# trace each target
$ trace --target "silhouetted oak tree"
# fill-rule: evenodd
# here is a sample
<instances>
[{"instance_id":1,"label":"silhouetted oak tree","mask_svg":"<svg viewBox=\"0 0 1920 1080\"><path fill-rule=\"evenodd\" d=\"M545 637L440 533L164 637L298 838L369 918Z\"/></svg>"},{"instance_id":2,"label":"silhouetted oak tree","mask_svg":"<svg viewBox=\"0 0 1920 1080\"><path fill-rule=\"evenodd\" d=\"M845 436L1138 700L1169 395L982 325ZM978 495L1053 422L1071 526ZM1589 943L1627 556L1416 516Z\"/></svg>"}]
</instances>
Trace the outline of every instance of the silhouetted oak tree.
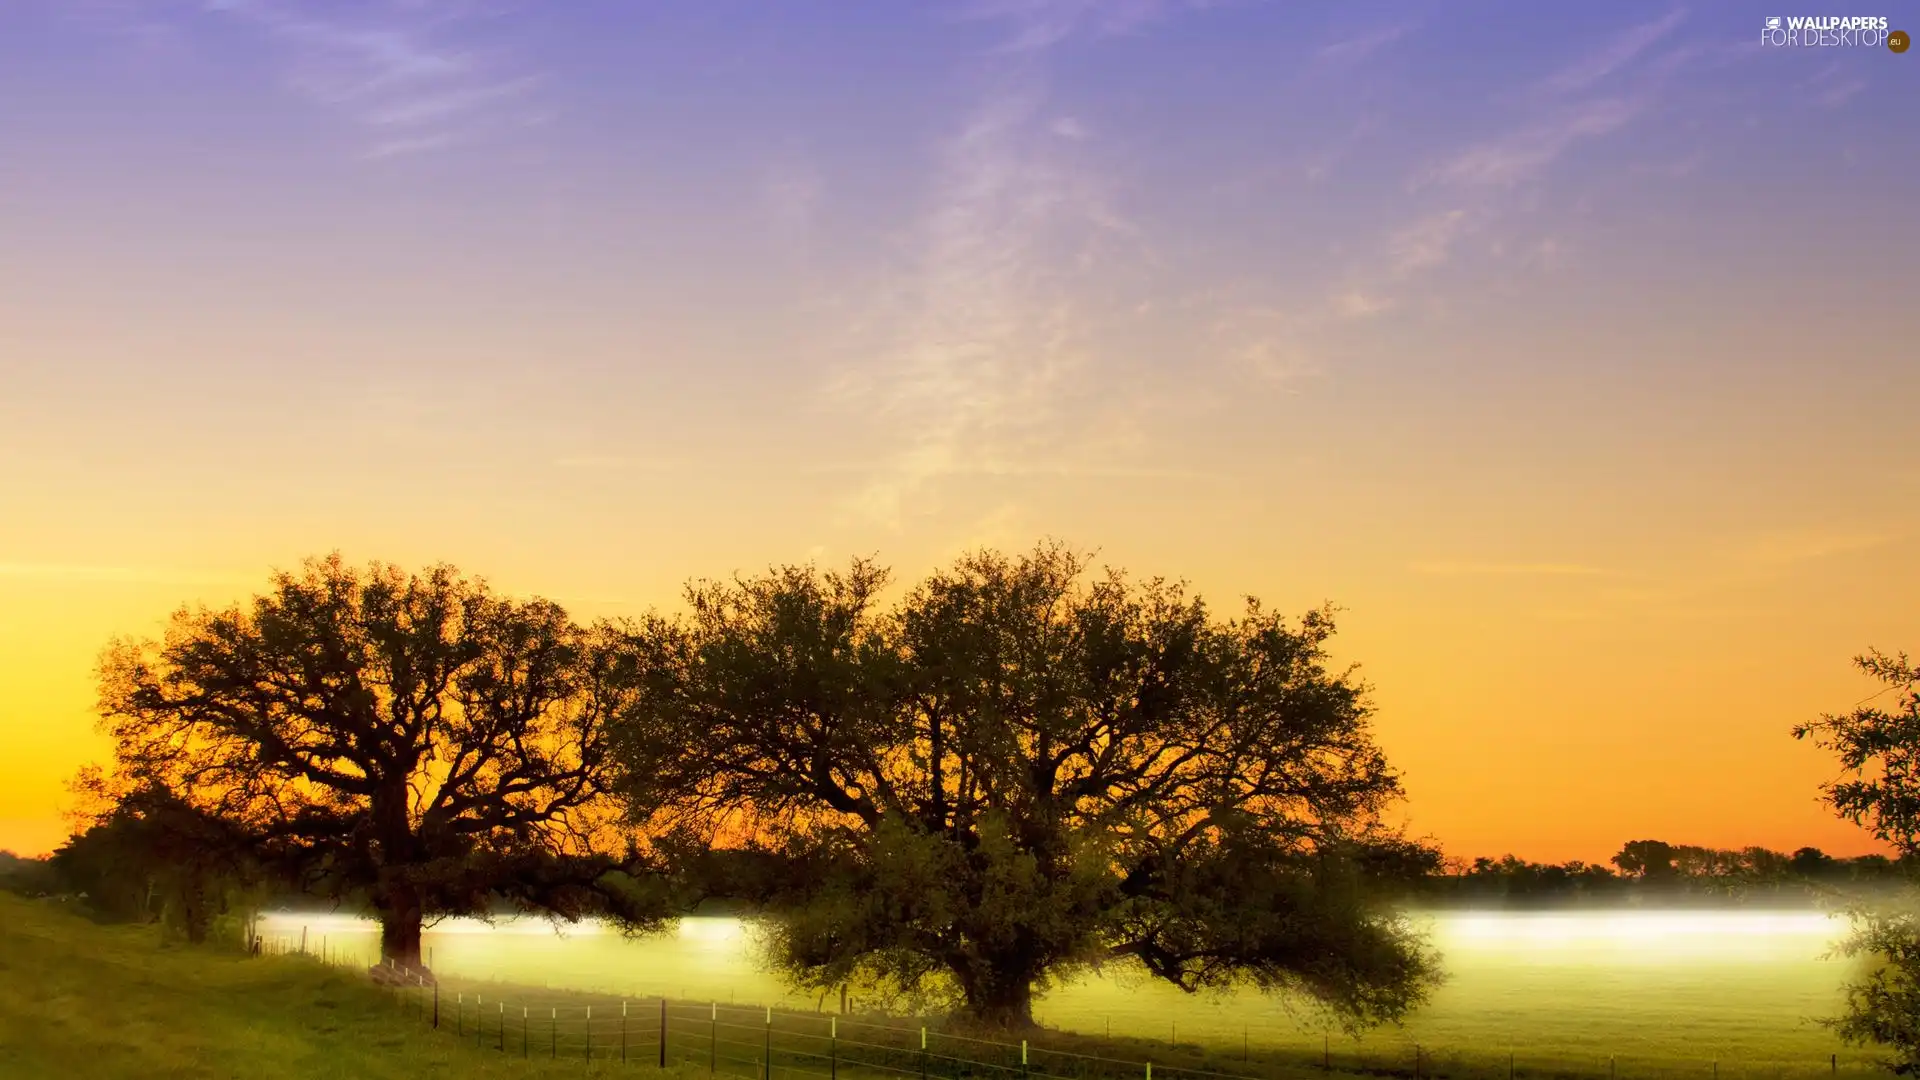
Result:
<instances>
[{"instance_id":1,"label":"silhouetted oak tree","mask_svg":"<svg viewBox=\"0 0 1920 1080\"><path fill-rule=\"evenodd\" d=\"M1920 852L1920 669L1904 654L1889 656L1873 651L1854 659L1856 666L1882 684L1882 693L1898 691L1892 709L1864 702L1845 715L1828 715L1793 728L1795 739L1810 739L1838 756L1844 777L1822 787L1823 797L1836 813L1896 849L1909 883ZM1920 1071L1920 905L1911 889L1897 900L1860 901L1850 908L1857 930L1838 950L1842 955L1871 958L1873 964L1867 979L1848 987L1848 1012L1828 1023L1849 1043L1882 1045L1895 1053L1885 1064L1898 1075Z\"/></svg>"},{"instance_id":2,"label":"silhouetted oak tree","mask_svg":"<svg viewBox=\"0 0 1920 1080\"><path fill-rule=\"evenodd\" d=\"M1421 1000L1436 975L1429 954L1381 901L1383 883L1410 880L1437 867L1438 854L1382 829L1378 816L1401 789L1370 734L1363 686L1325 666L1331 617L1316 611L1294 626L1250 603L1241 618L1222 622L1176 585L1088 575L1086 559L1054 546L1018 559L978 553L924 582L888 611L876 602L887 575L866 561L839 575L789 567L757 578L690 587L691 617L642 634L650 685L624 716L651 807L663 788L695 792L653 823L749 838L781 868L746 872L776 915L775 957L796 982L816 991L854 981L886 993L955 998L974 1020L997 1027L1029 1024L1034 992L1088 965L1126 963L1190 991L1233 984L1305 991L1356 1025L1397 1018ZM669 736L685 749L673 773L651 741Z\"/></svg>"},{"instance_id":3,"label":"silhouetted oak tree","mask_svg":"<svg viewBox=\"0 0 1920 1080\"><path fill-rule=\"evenodd\" d=\"M113 738L116 784L160 784L243 833L259 857L325 895L366 898L382 924L382 955L418 968L423 918L485 912L495 898L562 915L581 915L611 902L634 923L658 918L633 889L601 889L616 863L594 854L592 811L608 771L604 724L634 683L622 635L608 627L581 628L552 602L507 599L443 566L412 575L389 565L351 568L335 556L274 577L270 590L242 608L179 611L160 642L119 642L108 649L100 666L102 726Z\"/></svg>"}]
</instances>

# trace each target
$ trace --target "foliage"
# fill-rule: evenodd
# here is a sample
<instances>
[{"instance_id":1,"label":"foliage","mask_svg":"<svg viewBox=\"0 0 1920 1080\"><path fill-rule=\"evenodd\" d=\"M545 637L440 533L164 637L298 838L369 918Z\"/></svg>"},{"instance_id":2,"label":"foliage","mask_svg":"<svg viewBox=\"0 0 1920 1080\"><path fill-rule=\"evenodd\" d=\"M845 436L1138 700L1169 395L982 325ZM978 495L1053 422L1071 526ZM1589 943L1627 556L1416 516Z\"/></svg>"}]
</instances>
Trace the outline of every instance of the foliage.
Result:
<instances>
[{"instance_id":1,"label":"foliage","mask_svg":"<svg viewBox=\"0 0 1920 1080\"><path fill-rule=\"evenodd\" d=\"M958 999L983 1024L1029 1024L1033 992L1088 965L1126 964L1190 991L1237 985L1304 992L1356 1026L1398 1019L1422 999L1436 977L1433 959L1381 902L1438 863L1438 855L1385 829L1379 815L1402 791L1370 733L1364 686L1326 666L1332 615L1316 610L1294 625L1250 602L1240 618L1222 621L1177 585L1110 574L1089 580L1087 559L1056 546L1020 558L973 553L881 610L885 571L859 560L844 575L799 568L689 588L690 618L651 624L642 638L647 682L624 715L619 749L656 813L651 826L746 843L783 870L748 877L778 914L774 956L798 984L818 989L853 981L912 996Z\"/></svg>"},{"instance_id":2,"label":"foliage","mask_svg":"<svg viewBox=\"0 0 1920 1080\"><path fill-rule=\"evenodd\" d=\"M1846 777L1823 786L1823 797L1840 817L1862 827L1903 854L1920 854L1920 668L1909 663L1907 655L1888 656L1875 651L1856 658L1855 665L1882 684L1883 691L1901 690L1893 710L1863 703L1846 715L1829 715L1793 728L1796 739L1813 739L1819 746L1836 754Z\"/></svg>"},{"instance_id":3,"label":"foliage","mask_svg":"<svg viewBox=\"0 0 1920 1080\"><path fill-rule=\"evenodd\" d=\"M1844 776L1822 787L1823 797L1837 814L1894 847L1907 869L1920 857L1920 671L1904 654L1889 656L1875 651L1856 658L1856 666L1882 684L1881 694L1899 692L1891 709L1863 701L1846 715L1828 715L1793 729L1795 738L1809 739L1838 756ZM1877 965L1867 980L1849 988L1847 1012L1830 1023L1851 1042L1879 1045L1893 1052L1887 1066L1900 1075L1920 1070L1920 905L1909 895L1902 903L1854 904L1855 934L1841 949L1845 954L1874 957Z\"/></svg>"},{"instance_id":4,"label":"foliage","mask_svg":"<svg viewBox=\"0 0 1920 1080\"><path fill-rule=\"evenodd\" d=\"M576 626L555 603L508 599L442 565L414 575L381 563L356 571L334 556L274 577L269 591L242 608L179 611L160 642L118 642L105 653L100 673L103 728L113 738L115 770L100 781L110 798L145 787L165 787L238 834L267 867L333 898L364 895L383 921L383 956L417 967L423 916L483 913L499 895L525 906L573 917L629 895L593 888L615 863L595 852L591 808L605 790L605 721L634 683L613 628ZM659 913L636 908L625 913L643 924Z\"/></svg>"},{"instance_id":5,"label":"foliage","mask_svg":"<svg viewBox=\"0 0 1920 1080\"><path fill-rule=\"evenodd\" d=\"M234 910L252 912L264 877L243 833L227 821L193 806L170 789L149 784L129 791L103 811L92 825L65 843L49 860L51 868L75 891L87 894L89 909L112 920L158 920L165 929L195 944L205 941L217 918Z\"/></svg>"}]
</instances>

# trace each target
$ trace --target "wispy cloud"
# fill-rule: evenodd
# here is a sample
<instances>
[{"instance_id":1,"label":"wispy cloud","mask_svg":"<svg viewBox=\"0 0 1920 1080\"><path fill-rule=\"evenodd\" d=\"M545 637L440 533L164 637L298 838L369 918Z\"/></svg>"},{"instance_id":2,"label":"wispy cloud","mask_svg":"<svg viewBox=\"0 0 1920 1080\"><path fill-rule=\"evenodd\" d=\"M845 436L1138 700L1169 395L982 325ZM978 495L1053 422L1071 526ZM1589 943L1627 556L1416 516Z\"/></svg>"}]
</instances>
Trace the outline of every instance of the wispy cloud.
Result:
<instances>
[{"instance_id":1,"label":"wispy cloud","mask_svg":"<svg viewBox=\"0 0 1920 1080\"><path fill-rule=\"evenodd\" d=\"M1090 137L1090 133L1086 126L1077 118L1069 116L1064 116L1055 120L1049 128L1052 132L1060 137L1080 141Z\"/></svg>"},{"instance_id":2,"label":"wispy cloud","mask_svg":"<svg viewBox=\"0 0 1920 1080\"><path fill-rule=\"evenodd\" d=\"M988 461L961 465L949 471L956 475L1136 479L1225 480L1230 478L1222 474L1187 468L1094 464L1078 462L1006 462Z\"/></svg>"},{"instance_id":3,"label":"wispy cloud","mask_svg":"<svg viewBox=\"0 0 1920 1080\"><path fill-rule=\"evenodd\" d=\"M1290 393L1297 392L1303 382L1324 372L1319 354L1307 344L1318 323L1315 317L1268 304L1248 303L1216 314L1209 329L1223 355L1238 368L1271 387Z\"/></svg>"},{"instance_id":4,"label":"wispy cloud","mask_svg":"<svg viewBox=\"0 0 1920 1080\"><path fill-rule=\"evenodd\" d=\"M167 5L150 0L64 0L55 8L63 16L89 31L117 37L143 50L155 52L179 52L188 41Z\"/></svg>"},{"instance_id":5,"label":"wispy cloud","mask_svg":"<svg viewBox=\"0 0 1920 1080\"><path fill-rule=\"evenodd\" d=\"M1532 115L1507 132L1478 143L1425 171L1416 181L1416 187L1428 183L1470 187L1509 187L1536 179L1576 144L1617 132L1649 109L1666 78L1700 50L1685 47L1669 51L1622 87L1617 85L1627 70L1679 27L1687 15L1683 7L1654 20L1629 27L1595 50L1583 54L1546 79L1522 104Z\"/></svg>"},{"instance_id":6,"label":"wispy cloud","mask_svg":"<svg viewBox=\"0 0 1920 1080\"><path fill-rule=\"evenodd\" d=\"M1130 34L1183 10L1221 6L1224 0L976 0L962 8L962 18L1000 23L1009 32L998 47L1002 53L1039 53L1076 37Z\"/></svg>"},{"instance_id":7,"label":"wispy cloud","mask_svg":"<svg viewBox=\"0 0 1920 1080\"><path fill-rule=\"evenodd\" d=\"M1354 290L1400 302L1418 279L1455 263L1469 238L1482 238L1478 252L1525 268L1548 268L1563 262L1569 245L1564 234L1505 235L1516 212L1536 204L1539 192L1554 167L1577 145L1614 136L1657 108L1674 74L1696 61L1711 59L1710 50L1695 46L1666 44L1687 18L1682 7L1653 20L1627 27L1599 46L1582 53L1547 77L1524 88L1513 101L1517 114L1506 127L1414 169L1406 187L1410 199L1431 198L1428 210L1385 231L1380 256L1371 270L1357 273Z\"/></svg>"},{"instance_id":8,"label":"wispy cloud","mask_svg":"<svg viewBox=\"0 0 1920 1080\"><path fill-rule=\"evenodd\" d=\"M1336 287L1316 299L1255 303L1225 322L1244 342L1235 352L1248 368L1290 389L1306 374L1319 372L1341 348L1343 336L1391 311L1417 309L1436 300L1447 270L1460 261L1472 240L1474 254L1509 260L1520 268L1549 268L1563 262L1570 245L1564 234L1508 235L1502 224L1526 206L1554 165L1578 144L1616 134L1654 108L1667 78L1686 64L1707 54L1696 47L1662 47L1684 21L1685 10L1675 10L1655 20L1628 27L1596 48L1576 56L1547 79L1524 85L1508 103L1516 110L1503 127L1418 165L1409 174L1405 193L1414 213L1383 228L1369 250L1355 256ZM1355 33L1320 47L1303 74L1336 74L1413 33L1415 23L1391 23ZM1323 178L1364 139L1386 125L1380 108L1364 104L1354 122L1323 152L1292 172L1311 181Z\"/></svg>"},{"instance_id":9,"label":"wispy cloud","mask_svg":"<svg viewBox=\"0 0 1920 1080\"><path fill-rule=\"evenodd\" d=\"M1060 125L1060 114L1049 106L1046 52L1069 37L1131 31L1186 4L995 3L974 6L969 15L1001 19L1010 35L984 75L982 94L937 151L926 212L912 229L914 253L895 287L884 322L894 328L877 361L862 366L831 388L839 403L873 415L896 443L879 470L848 502L849 511L865 521L899 525L913 500L942 478L974 473L996 462L1060 461L1056 475L1093 475L1111 462L1085 461L1076 442L1104 415L1096 398L1117 393L1106 373L1095 374L1088 338L1100 300L1099 268L1130 261L1099 258L1118 244L1138 255L1139 236L1112 201L1106 178L1078 158L1085 129Z\"/></svg>"},{"instance_id":10,"label":"wispy cloud","mask_svg":"<svg viewBox=\"0 0 1920 1080\"><path fill-rule=\"evenodd\" d=\"M1551 93L1566 94L1584 90L1630 65L1650 48L1670 35L1686 19L1686 8L1677 8L1660 18L1634 26L1616 36L1602 48L1587 55L1545 80L1544 88Z\"/></svg>"},{"instance_id":11,"label":"wispy cloud","mask_svg":"<svg viewBox=\"0 0 1920 1080\"><path fill-rule=\"evenodd\" d=\"M1399 277L1444 264L1451 257L1454 245L1462 234L1467 223L1466 211L1459 209L1445 209L1401 229L1392 236L1390 244L1390 268L1392 276Z\"/></svg>"},{"instance_id":12,"label":"wispy cloud","mask_svg":"<svg viewBox=\"0 0 1920 1080\"><path fill-rule=\"evenodd\" d=\"M688 467L687 462L611 455L596 455L584 454L564 456L553 460L553 465L560 469L587 471L646 472L670 472L683 470Z\"/></svg>"},{"instance_id":13,"label":"wispy cloud","mask_svg":"<svg viewBox=\"0 0 1920 1080\"><path fill-rule=\"evenodd\" d=\"M231 585L241 583L239 578L174 568L37 562L0 562L0 580L48 583L102 583L207 586Z\"/></svg>"},{"instance_id":14,"label":"wispy cloud","mask_svg":"<svg viewBox=\"0 0 1920 1080\"><path fill-rule=\"evenodd\" d=\"M1880 548L1899 539L1898 534L1874 529L1810 529L1769 533L1751 538L1735 550L1740 561L1760 567L1783 567Z\"/></svg>"},{"instance_id":15,"label":"wispy cloud","mask_svg":"<svg viewBox=\"0 0 1920 1080\"><path fill-rule=\"evenodd\" d=\"M762 179L759 193L762 209L772 227L777 233L791 241L803 241L810 236L825 193L825 182L820 170L802 155L792 155L768 168Z\"/></svg>"},{"instance_id":16,"label":"wispy cloud","mask_svg":"<svg viewBox=\"0 0 1920 1080\"><path fill-rule=\"evenodd\" d=\"M1424 562L1414 564L1408 568L1414 573L1433 576L1593 576L1607 573L1604 569L1582 564L1548 563Z\"/></svg>"},{"instance_id":17,"label":"wispy cloud","mask_svg":"<svg viewBox=\"0 0 1920 1080\"><path fill-rule=\"evenodd\" d=\"M1378 113L1370 112L1363 115L1336 140L1328 147L1310 157L1303 171L1306 178L1311 181L1321 181L1330 176L1335 168L1348 158L1362 142L1381 128L1383 119Z\"/></svg>"},{"instance_id":18,"label":"wispy cloud","mask_svg":"<svg viewBox=\"0 0 1920 1080\"><path fill-rule=\"evenodd\" d=\"M1318 64L1339 67L1360 62L1407 36L1417 27L1409 21L1380 26L1336 41L1322 47L1314 54Z\"/></svg>"},{"instance_id":19,"label":"wispy cloud","mask_svg":"<svg viewBox=\"0 0 1920 1080\"><path fill-rule=\"evenodd\" d=\"M1581 608L1554 612L1551 617L1562 620L1616 618L1626 611L1641 617L1656 611L1661 619L1716 620L1763 617L1764 603L1755 601L1768 587L1831 563L1909 542L1917 534L1910 520L1872 525L1784 528L1702 544L1689 551L1669 551L1670 564L1605 577L1606 586L1585 592Z\"/></svg>"},{"instance_id":20,"label":"wispy cloud","mask_svg":"<svg viewBox=\"0 0 1920 1080\"><path fill-rule=\"evenodd\" d=\"M539 123L547 115L535 99L542 79L516 65L503 50L482 46L476 39L484 20L500 11L468 0L347 0L341 3L305 4L282 0L91 0L97 21L112 21L151 38L161 27L188 38L222 20L250 28L282 54L286 86L309 101L349 116L366 130L368 157L392 157L471 142L502 130Z\"/></svg>"},{"instance_id":21,"label":"wispy cloud","mask_svg":"<svg viewBox=\"0 0 1920 1080\"><path fill-rule=\"evenodd\" d=\"M1392 301L1383 297L1356 289L1339 294L1334 298L1333 307L1335 314L1344 319L1365 319L1389 310L1393 305Z\"/></svg>"},{"instance_id":22,"label":"wispy cloud","mask_svg":"<svg viewBox=\"0 0 1920 1080\"><path fill-rule=\"evenodd\" d=\"M1803 84L1814 102L1828 108L1834 108L1844 104L1859 94L1868 85L1857 64L1832 64L1822 69Z\"/></svg>"},{"instance_id":23,"label":"wispy cloud","mask_svg":"<svg viewBox=\"0 0 1920 1080\"><path fill-rule=\"evenodd\" d=\"M1510 186L1534 179L1577 142L1615 132L1635 117L1647 105L1644 100L1612 98L1588 101L1559 109L1553 114L1493 140L1472 147L1434 169L1429 178L1445 184L1469 186Z\"/></svg>"},{"instance_id":24,"label":"wispy cloud","mask_svg":"<svg viewBox=\"0 0 1920 1080\"><path fill-rule=\"evenodd\" d=\"M1630 166L1629 171L1635 175L1680 178L1691 176L1698 172L1708 159L1704 150L1696 150L1674 159L1661 162L1648 162Z\"/></svg>"}]
</instances>

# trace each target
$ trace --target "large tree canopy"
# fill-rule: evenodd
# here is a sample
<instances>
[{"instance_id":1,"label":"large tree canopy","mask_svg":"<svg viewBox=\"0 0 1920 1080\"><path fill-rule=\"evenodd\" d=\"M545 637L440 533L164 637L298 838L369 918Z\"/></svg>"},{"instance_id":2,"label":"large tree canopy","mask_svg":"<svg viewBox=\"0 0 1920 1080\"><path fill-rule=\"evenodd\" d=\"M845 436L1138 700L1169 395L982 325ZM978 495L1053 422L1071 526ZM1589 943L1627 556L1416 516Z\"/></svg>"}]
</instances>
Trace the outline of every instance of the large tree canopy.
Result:
<instances>
[{"instance_id":1,"label":"large tree canopy","mask_svg":"<svg viewBox=\"0 0 1920 1080\"><path fill-rule=\"evenodd\" d=\"M1437 854L1383 829L1379 817L1401 788L1370 735L1364 687L1326 665L1331 616L1315 611L1293 625L1250 602L1240 618L1221 621L1175 584L1090 575L1086 558L1049 546L1019 559L980 552L924 582L887 610L877 600L887 575L866 561L839 575L798 568L690 589L691 616L643 634L648 687L623 715L623 752L644 757L649 806L666 790L690 792L654 823L744 836L781 857L782 873L756 875L779 916L775 955L795 981L820 988L855 980L899 992L951 996L986 1024L1029 1024L1034 991L1086 965L1123 963L1189 990L1240 984L1305 992L1356 1025L1397 1018L1423 998L1436 973L1420 942L1381 904L1381 885L1437 866ZM680 772L662 769L655 739L678 740Z\"/></svg>"},{"instance_id":2,"label":"large tree canopy","mask_svg":"<svg viewBox=\"0 0 1920 1080\"><path fill-rule=\"evenodd\" d=\"M101 711L114 746L113 786L162 788L242 832L255 855L335 897L366 897L381 920L383 957L417 968L423 917L484 912L495 897L571 916L615 896L637 904L633 891L593 889L614 864L593 854L591 811L606 789L606 722L636 683L623 635L608 627L582 628L551 602L510 600L442 565L414 575L384 564L356 570L335 556L274 577L269 591L242 608L180 611L159 642L120 642L108 649L101 664ZM660 913L633 905L622 914L643 923Z\"/></svg>"}]
</instances>

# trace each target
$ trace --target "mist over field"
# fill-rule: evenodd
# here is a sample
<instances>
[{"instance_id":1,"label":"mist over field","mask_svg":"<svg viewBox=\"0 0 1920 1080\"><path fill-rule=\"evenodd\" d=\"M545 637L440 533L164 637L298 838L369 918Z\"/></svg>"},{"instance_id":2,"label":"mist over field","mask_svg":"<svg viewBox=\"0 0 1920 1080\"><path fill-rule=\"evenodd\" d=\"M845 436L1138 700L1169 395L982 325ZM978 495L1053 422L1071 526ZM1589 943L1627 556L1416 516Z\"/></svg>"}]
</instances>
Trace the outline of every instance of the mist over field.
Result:
<instances>
[{"instance_id":1,"label":"mist over field","mask_svg":"<svg viewBox=\"0 0 1920 1080\"><path fill-rule=\"evenodd\" d=\"M1419 1042L1429 1051L1577 1056L1722 1061L1722 1071L1774 1062L1824 1067L1829 1054L1857 1057L1811 1020L1838 1011L1842 984L1858 971L1851 961L1824 958L1848 924L1819 911L1724 910L1532 912L1437 912L1415 915L1445 959L1451 978L1402 1029L1384 1028L1356 1041L1334 1034L1336 1050L1386 1055ZM793 994L759 965L751 922L718 916L683 919L661 935L631 940L595 923L557 927L543 919L502 917L493 924L451 919L426 932L435 971L447 978L737 1003L835 1010L836 1002ZM1321 1047L1325 1028L1317 1017L1256 994L1189 995L1150 980L1089 977L1051 991L1035 1005L1039 1023L1069 1031L1234 1045ZM371 962L377 952L377 926L368 920L287 911L264 919L264 932L297 942L304 928L311 948L336 950Z\"/></svg>"}]
</instances>

